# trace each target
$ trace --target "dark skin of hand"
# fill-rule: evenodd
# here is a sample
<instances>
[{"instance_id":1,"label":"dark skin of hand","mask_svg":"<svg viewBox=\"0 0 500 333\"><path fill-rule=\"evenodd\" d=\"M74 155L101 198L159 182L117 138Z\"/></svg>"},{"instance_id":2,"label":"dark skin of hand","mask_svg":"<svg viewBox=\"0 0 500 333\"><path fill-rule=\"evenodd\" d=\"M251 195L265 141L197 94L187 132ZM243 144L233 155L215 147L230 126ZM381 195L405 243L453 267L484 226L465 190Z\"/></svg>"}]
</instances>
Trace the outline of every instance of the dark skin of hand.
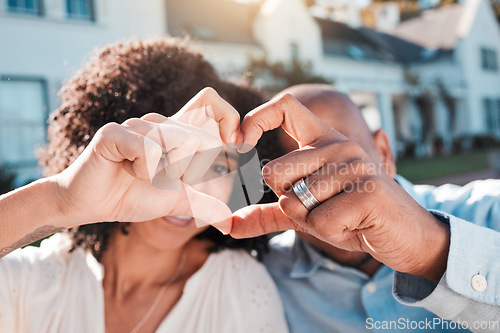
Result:
<instances>
[{"instance_id":1,"label":"dark skin of hand","mask_svg":"<svg viewBox=\"0 0 500 333\"><path fill-rule=\"evenodd\" d=\"M320 240L337 248L353 252L366 252L378 261L398 271L422 277L436 282L440 280L445 270L449 245L449 228L411 198L385 170L372 171L378 162L355 141L350 140L321 120L289 94L284 94L250 113L242 122L241 131L246 144L255 145L263 132L281 127L297 142L299 148L267 164L263 171L264 179L280 199L278 203L247 207L235 213L231 235L235 237L248 237L283 230L292 229L309 234ZM309 212L291 189L291 185L303 178L312 193L322 204Z\"/></svg>"}]
</instances>

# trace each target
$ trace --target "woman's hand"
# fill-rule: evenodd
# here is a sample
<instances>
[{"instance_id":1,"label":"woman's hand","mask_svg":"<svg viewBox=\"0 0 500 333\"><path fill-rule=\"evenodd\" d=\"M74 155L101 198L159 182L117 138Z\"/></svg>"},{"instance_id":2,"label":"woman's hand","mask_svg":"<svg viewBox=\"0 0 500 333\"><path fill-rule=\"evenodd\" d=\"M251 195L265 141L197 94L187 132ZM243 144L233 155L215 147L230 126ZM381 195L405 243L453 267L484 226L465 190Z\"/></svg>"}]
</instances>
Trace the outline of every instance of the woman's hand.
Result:
<instances>
[{"instance_id":1,"label":"woman's hand","mask_svg":"<svg viewBox=\"0 0 500 333\"><path fill-rule=\"evenodd\" d=\"M58 185L62 204L60 206L66 216L75 225L100 221L116 221L137 222L150 220L167 215L192 216L197 220L216 226L223 232L228 233L231 228L231 212L225 203L195 190L189 185L193 185L202 177L223 148L224 142L229 142L238 138L239 128L239 114L211 88L206 88L199 93L175 115L170 119L158 114L149 114L139 119L129 119L120 125L112 123L101 128L79 158L66 170L54 178Z\"/></svg>"},{"instance_id":2,"label":"woman's hand","mask_svg":"<svg viewBox=\"0 0 500 333\"><path fill-rule=\"evenodd\" d=\"M106 125L98 131L89 145L75 162L62 173L53 177L59 188L59 206L69 221L74 225L103 221L141 222L168 215L188 215L207 223L214 224L227 233L231 229L228 220L230 212L227 206L218 200L196 191L182 181L184 175L188 173L195 174L200 171L191 168L190 163L201 152L220 149L222 145L221 140L193 127L153 114L139 119L130 119L120 125L113 123ZM157 123L158 118L164 121ZM148 121L153 118L157 121Z\"/></svg>"},{"instance_id":3,"label":"woman's hand","mask_svg":"<svg viewBox=\"0 0 500 333\"><path fill-rule=\"evenodd\" d=\"M138 119L130 119L122 124L111 123L100 129L87 147L71 166L58 175L35 182L0 197L0 257L16 249L59 230L89 223L112 221L133 222L146 221L169 215L192 216L195 220L214 225L226 234L231 230L231 212L225 203L195 190L186 184L194 184L205 172L223 148L223 143L237 142L239 130L239 114L211 88L206 88L199 93L177 114L172 119L156 114L150 114Z\"/></svg>"}]
</instances>

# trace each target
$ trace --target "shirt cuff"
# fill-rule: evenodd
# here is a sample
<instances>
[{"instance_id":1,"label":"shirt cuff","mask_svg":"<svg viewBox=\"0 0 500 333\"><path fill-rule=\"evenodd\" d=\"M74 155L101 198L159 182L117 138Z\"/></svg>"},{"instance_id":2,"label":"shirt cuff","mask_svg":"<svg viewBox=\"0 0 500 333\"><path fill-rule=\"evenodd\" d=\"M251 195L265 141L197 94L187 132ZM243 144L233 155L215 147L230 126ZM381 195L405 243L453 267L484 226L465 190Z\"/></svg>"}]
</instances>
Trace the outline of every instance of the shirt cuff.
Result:
<instances>
[{"instance_id":1,"label":"shirt cuff","mask_svg":"<svg viewBox=\"0 0 500 333\"><path fill-rule=\"evenodd\" d=\"M465 310L469 310L474 302L482 303L481 309L486 312L481 314L481 318L497 318L500 312L500 307L487 305L500 305L500 265L498 259L498 253L500 253L500 233L493 230L478 226L448 214L436 211L431 211L435 217L444 222L450 224L451 239L446 272L437 284L431 281L408 274L395 272L393 288L393 294L398 301L409 306L423 307L446 319L455 318ZM478 283L478 275L486 281L486 286Z\"/></svg>"}]
</instances>

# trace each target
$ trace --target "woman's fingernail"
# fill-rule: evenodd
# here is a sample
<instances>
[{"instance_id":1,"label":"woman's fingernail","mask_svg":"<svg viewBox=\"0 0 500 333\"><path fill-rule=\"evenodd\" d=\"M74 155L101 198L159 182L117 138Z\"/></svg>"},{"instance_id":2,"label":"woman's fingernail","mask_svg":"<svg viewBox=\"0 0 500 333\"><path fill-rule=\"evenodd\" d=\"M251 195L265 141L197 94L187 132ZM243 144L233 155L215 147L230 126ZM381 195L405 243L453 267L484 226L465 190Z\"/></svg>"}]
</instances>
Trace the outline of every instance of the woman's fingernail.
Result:
<instances>
[{"instance_id":1,"label":"woman's fingernail","mask_svg":"<svg viewBox=\"0 0 500 333\"><path fill-rule=\"evenodd\" d=\"M254 147L248 144L243 143L239 143L237 146L237 150L240 154L244 154L250 152Z\"/></svg>"},{"instance_id":2,"label":"woman's fingernail","mask_svg":"<svg viewBox=\"0 0 500 333\"><path fill-rule=\"evenodd\" d=\"M230 142L228 143L236 144L238 142L239 136L237 132L236 132L232 134L230 138Z\"/></svg>"}]
</instances>

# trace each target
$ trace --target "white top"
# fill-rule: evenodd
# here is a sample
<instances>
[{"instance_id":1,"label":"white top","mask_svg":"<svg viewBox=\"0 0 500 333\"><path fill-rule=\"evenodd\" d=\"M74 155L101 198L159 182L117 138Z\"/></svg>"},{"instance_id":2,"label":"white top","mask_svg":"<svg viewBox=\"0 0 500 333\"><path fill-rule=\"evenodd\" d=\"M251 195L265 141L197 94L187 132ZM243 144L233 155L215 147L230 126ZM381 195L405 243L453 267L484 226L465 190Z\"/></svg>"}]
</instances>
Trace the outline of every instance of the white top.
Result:
<instances>
[{"instance_id":1,"label":"white top","mask_svg":"<svg viewBox=\"0 0 500 333\"><path fill-rule=\"evenodd\" d=\"M80 248L68 254L71 241L66 234L57 234L42 242L41 248L31 247L16 250L0 260L0 332L81 332L104 333L104 301L102 283L104 272L103 266L89 253ZM225 250L210 255L202 267L187 281L181 298L168 315L162 322L156 332L204 332L288 332L280 299L276 288L264 266L256 261L244 251Z\"/></svg>"}]
</instances>

